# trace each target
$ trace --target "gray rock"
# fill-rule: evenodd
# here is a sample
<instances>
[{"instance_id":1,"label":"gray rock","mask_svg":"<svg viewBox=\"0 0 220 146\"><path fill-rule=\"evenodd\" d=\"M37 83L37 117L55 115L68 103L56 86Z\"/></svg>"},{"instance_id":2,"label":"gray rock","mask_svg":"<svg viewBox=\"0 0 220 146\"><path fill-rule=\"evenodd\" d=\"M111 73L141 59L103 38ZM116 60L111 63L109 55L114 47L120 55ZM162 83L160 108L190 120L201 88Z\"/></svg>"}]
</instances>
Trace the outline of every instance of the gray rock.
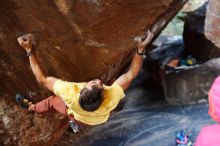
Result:
<instances>
[{"instance_id":1,"label":"gray rock","mask_svg":"<svg viewBox=\"0 0 220 146\"><path fill-rule=\"evenodd\" d=\"M188 104L196 102L203 98L207 98L207 95L210 88L215 78L219 75L220 69L220 58L215 58L217 59L212 59L203 64L190 67L185 67L184 69L175 71L174 72L166 73L165 72L161 73L162 80L162 84L164 88L164 92L166 100L170 103L175 104Z\"/></svg>"},{"instance_id":2,"label":"gray rock","mask_svg":"<svg viewBox=\"0 0 220 146\"><path fill-rule=\"evenodd\" d=\"M197 59L196 62L198 63L193 66L179 66L171 70L167 70L163 67L167 62L173 58L179 57L179 58L183 55L184 47L183 43L179 37L174 37L165 39L164 37L160 37L155 41L154 45L158 45L158 47L149 53L148 57L144 63L144 69L151 73L151 74L156 80L162 84L164 91L165 97L168 102L172 104L189 104L197 102L201 102L201 99L207 98L208 91L214 79L219 75L220 69L220 58L212 59L206 62Z\"/></svg>"}]
</instances>

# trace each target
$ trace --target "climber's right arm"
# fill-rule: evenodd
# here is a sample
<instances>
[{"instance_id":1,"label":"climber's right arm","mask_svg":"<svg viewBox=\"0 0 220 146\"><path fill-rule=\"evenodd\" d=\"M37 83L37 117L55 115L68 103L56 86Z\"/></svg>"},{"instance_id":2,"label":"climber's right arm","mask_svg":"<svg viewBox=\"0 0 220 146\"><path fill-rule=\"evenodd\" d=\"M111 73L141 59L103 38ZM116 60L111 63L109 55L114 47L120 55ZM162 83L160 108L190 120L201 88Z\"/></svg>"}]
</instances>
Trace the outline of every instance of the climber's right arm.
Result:
<instances>
[{"instance_id":1,"label":"climber's right arm","mask_svg":"<svg viewBox=\"0 0 220 146\"><path fill-rule=\"evenodd\" d=\"M54 77L46 77L41 68L39 64L33 49L32 46L31 40L30 39L30 35L32 34L29 34L22 36L18 38L18 41L21 46L27 51L27 55L29 56L29 60L30 62L31 68L38 82L42 85L48 89L53 92L53 86L54 84L58 79Z\"/></svg>"},{"instance_id":2,"label":"climber's right arm","mask_svg":"<svg viewBox=\"0 0 220 146\"><path fill-rule=\"evenodd\" d=\"M48 76L49 77L45 76L45 75L42 70L39 64L35 54L33 53L31 53L30 57L29 55L29 59L31 67L31 68L38 82L42 85L48 89L53 92L53 87L54 83L58 80L57 78Z\"/></svg>"}]
</instances>

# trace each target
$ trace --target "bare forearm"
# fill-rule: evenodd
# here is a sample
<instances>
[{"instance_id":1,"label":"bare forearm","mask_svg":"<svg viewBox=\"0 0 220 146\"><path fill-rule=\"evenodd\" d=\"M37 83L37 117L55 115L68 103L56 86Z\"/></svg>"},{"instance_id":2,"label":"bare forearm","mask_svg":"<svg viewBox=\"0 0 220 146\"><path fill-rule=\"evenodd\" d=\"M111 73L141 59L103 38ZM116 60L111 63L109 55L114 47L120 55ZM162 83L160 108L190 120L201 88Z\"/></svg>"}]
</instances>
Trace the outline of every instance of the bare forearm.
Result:
<instances>
[{"instance_id":1,"label":"bare forearm","mask_svg":"<svg viewBox=\"0 0 220 146\"><path fill-rule=\"evenodd\" d=\"M131 75L132 78L134 79L139 73L141 69L143 64L143 59L144 61L143 56L139 55L136 53L135 54L132 60L131 66L129 71Z\"/></svg>"},{"instance_id":2,"label":"bare forearm","mask_svg":"<svg viewBox=\"0 0 220 146\"><path fill-rule=\"evenodd\" d=\"M42 85L48 89L53 92L53 86L54 84L57 80L57 78L49 76L45 76L45 75L42 70L35 55L36 54L33 54L29 56L30 64L31 64L31 68L38 82Z\"/></svg>"},{"instance_id":3,"label":"bare forearm","mask_svg":"<svg viewBox=\"0 0 220 146\"><path fill-rule=\"evenodd\" d=\"M141 67L142 68L144 58L143 60L143 58L145 47L146 47L149 42L150 44L151 38L152 40L153 35L152 33L148 31L148 34L144 41L141 40L139 44L138 45L137 51L132 61L130 70L129 70L131 78L133 79L137 76L140 71Z\"/></svg>"},{"instance_id":4,"label":"bare forearm","mask_svg":"<svg viewBox=\"0 0 220 146\"><path fill-rule=\"evenodd\" d=\"M124 90L126 90L130 85L134 78L137 76L139 72L142 67L143 61L144 59L142 55L145 53L143 52L145 48L150 42L153 36L153 35L149 30L146 38L143 42L140 38L138 41L138 49L134 56L132 60L131 66L128 72L120 76L115 82L117 84Z\"/></svg>"},{"instance_id":5,"label":"bare forearm","mask_svg":"<svg viewBox=\"0 0 220 146\"><path fill-rule=\"evenodd\" d=\"M120 76L115 82L117 84L122 87L123 90L126 90L134 79L138 74L141 68L142 68L143 60L143 56L139 55L136 52L132 60L132 62L130 68L128 72Z\"/></svg>"},{"instance_id":6,"label":"bare forearm","mask_svg":"<svg viewBox=\"0 0 220 146\"><path fill-rule=\"evenodd\" d=\"M36 78L39 83L43 83L45 81L46 77L41 68L39 64L35 54L33 54L29 56L29 60L30 62L31 68Z\"/></svg>"}]
</instances>

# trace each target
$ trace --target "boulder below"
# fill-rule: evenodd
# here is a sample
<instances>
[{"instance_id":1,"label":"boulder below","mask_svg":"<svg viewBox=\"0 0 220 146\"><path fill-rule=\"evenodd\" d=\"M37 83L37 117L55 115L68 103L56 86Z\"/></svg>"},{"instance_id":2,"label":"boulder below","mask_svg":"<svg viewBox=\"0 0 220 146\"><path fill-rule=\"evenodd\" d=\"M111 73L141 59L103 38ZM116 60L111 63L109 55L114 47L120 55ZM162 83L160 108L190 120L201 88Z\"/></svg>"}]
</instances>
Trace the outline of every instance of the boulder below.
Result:
<instances>
[{"instance_id":1,"label":"boulder below","mask_svg":"<svg viewBox=\"0 0 220 146\"><path fill-rule=\"evenodd\" d=\"M198 103L202 99L206 99L210 88L215 78L219 75L220 69L220 63L219 65L220 58L211 59L205 62L196 58L190 57L195 61L193 65L186 65L181 63L188 58L184 56L184 47L182 37L178 36L169 37L165 36L161 36L153 43L158 46L149 53L149 57L145 60L144 65L145 70L151 73L151 74L163 87L165 97L168 102L172 104L187 104ZM179 59L177 66L173 67L168 67L167 64L174 59Z\"/></svg>"},{"instance_id":2,"label":"boulder below","mask_svg":"<svg viewBox=\"0 0 220 146\"><path fill-rule=\"evenodd\" d=\"M197 65L191 67L187 67L184 69L168 73L163 72L162 75L163 78L162 83L164 88L164 92L166 99L169 103L176 104L187 104L196 103L200 101L200 99L202 99L207 98L208 94L208 92L214 80L219 74L220 70L220 66L218 62L220 61L220 58L215 58L217 59L212 59L208 61L203 64Z\"/></svg>"}]
</instances>

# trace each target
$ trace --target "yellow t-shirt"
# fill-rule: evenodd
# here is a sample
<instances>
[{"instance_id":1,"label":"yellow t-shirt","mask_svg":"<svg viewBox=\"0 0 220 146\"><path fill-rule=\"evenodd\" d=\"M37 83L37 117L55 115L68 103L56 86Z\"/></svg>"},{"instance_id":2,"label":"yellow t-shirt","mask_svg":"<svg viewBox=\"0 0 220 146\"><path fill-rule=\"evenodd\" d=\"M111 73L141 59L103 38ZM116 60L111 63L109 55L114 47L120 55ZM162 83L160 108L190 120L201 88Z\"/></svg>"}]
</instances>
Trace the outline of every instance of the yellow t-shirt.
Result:
<instances>
[{"instance_id":1,"label":"yellow t-shirt","mask_svg":"<svg viewBox=\"0 0 220 146\"><path fill-rule=\"evenodd\" d=\"M125 95L123 90L120 86L115 83L111 86L105 86L104 84L104 89L103 94L104 92L104 98L99 108L93 112L89 112L82 109L79 104L79 99L80 91L85 87L86 83L78 83L70 82L59 80L57 80L54 85L53 87L55 95L56 95L62 98L65 103L68 107L67 111L68 115L73 115L76 120L89 125L96 125L100 124L105 123L108 119L112 110L117 106L119 102Z\"/></svg>"}]
</instances>

